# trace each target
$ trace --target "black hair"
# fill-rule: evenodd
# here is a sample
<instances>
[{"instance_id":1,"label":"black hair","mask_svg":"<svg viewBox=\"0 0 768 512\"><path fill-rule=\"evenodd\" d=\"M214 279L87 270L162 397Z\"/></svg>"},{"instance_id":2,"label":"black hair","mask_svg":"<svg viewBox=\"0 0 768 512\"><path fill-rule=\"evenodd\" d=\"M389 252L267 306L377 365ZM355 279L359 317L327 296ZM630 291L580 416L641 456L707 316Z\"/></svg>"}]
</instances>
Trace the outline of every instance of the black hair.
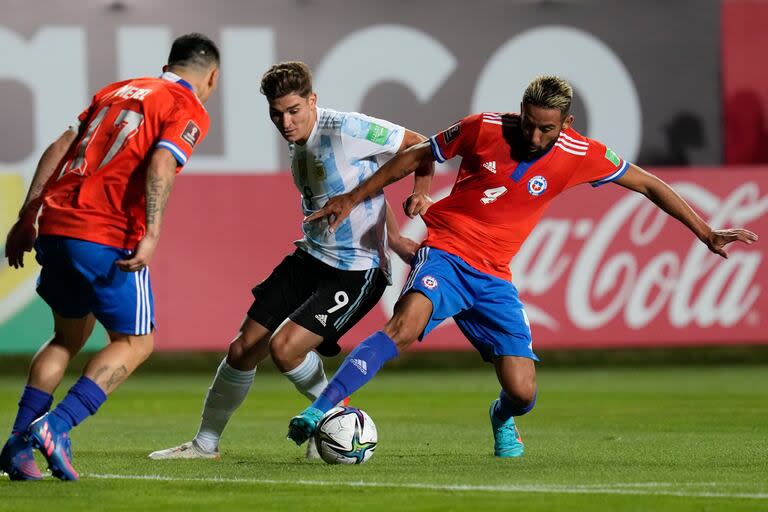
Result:
<instances>
[{"instance_id":1,"label":"black hair","mask_svg":"<svg viewBox=\"0 0 768 512\"><path fill-rule=\"evenodd\" d=\"M187 67L192 67L202 69L207 69L213 66L218 67L220 62L219 50L213 41L205 35L198 33L191 33L180 36L174 40L168 59L168 66Z\"/></svg>"}]
</instances>

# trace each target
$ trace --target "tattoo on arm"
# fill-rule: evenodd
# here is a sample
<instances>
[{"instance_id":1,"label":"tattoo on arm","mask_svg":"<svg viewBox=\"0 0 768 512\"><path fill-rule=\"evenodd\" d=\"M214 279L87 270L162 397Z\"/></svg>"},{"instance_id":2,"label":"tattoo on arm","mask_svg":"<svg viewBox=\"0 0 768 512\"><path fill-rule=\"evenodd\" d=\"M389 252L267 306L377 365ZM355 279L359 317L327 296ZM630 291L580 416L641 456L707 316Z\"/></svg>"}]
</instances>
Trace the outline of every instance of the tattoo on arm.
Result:
<instances>
[{"instance_id":1,"label":"tattoo on arm","mask_svg":"<svg viewBox=\"0 0 768 512\"><path fill-rule=\"evenodd\" d=\"M159 222L165 209L172 185L172 181L158 175L152 174L147 175L146 196L146 226L152 226Z\"/></svg>"}]
</instances>

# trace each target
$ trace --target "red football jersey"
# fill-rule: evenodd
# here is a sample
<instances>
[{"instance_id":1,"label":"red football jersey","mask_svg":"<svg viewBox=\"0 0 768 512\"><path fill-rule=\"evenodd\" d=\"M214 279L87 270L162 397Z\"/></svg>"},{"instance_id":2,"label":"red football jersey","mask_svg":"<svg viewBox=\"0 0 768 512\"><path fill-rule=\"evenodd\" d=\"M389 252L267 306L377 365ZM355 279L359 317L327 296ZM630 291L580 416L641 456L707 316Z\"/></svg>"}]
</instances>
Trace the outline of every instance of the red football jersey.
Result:
<instances>
[{"instance_id":1,"label":"red football jersey","mask_svg":"<svg viewBox=\"0 0 768 512\"><path fill-rule=\"evenodd\" d=\"M600 142L583 136L571 128L562 132L553 147L533 161L518 160L523 142L519 114L482 113L467 117L430 139L433 154L439 163L460 154L462 158L456 181L450 194L433 205L423 217L428 229L428 234L424 244L459 256L476 269L508 280L512 278L508 265L539 220L552 199L569 187L588 182L595 186L617 179L625 173L629 164Z\"/></svg>"},{"instance_id":2,"label":"red football jersey","mask_svg":"<svg viewBox=\"0 0 768 512\"><path fill-rule=\"evenodd\" d=\"M146 232L145 183L149 158L154 148L163 148L171 152L177 160L177 173L181 171L195 147L206 135L209 125L208 114L188 83L172 73L165 73L159 78L141 78L110 84L96 94L90 106L80 114L78 138L62 162L57 180L46 189L39 224L39 234L64 236L132 250Z\"/></svg>"}]
</instances>

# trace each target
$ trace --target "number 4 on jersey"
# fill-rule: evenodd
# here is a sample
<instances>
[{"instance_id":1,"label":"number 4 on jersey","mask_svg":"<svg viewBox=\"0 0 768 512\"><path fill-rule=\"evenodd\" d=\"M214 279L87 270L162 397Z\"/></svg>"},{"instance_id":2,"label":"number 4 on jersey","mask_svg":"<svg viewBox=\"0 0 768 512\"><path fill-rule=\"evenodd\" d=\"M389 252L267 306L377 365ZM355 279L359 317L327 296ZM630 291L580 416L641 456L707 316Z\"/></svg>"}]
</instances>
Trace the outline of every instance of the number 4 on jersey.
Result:
<instances>
[{"instance_id":1,"label":"number 4 on jersey","mask_svg":"<svg viewBox=\"0 0 768 512\"><path fill-rule=\"evenodd\" d=\"M488 189L484 191L484 197L480 199L482 203L487 205L497 200L501 196L507 192L507 188L504 186Z\"/></svg>"}]
</instances>

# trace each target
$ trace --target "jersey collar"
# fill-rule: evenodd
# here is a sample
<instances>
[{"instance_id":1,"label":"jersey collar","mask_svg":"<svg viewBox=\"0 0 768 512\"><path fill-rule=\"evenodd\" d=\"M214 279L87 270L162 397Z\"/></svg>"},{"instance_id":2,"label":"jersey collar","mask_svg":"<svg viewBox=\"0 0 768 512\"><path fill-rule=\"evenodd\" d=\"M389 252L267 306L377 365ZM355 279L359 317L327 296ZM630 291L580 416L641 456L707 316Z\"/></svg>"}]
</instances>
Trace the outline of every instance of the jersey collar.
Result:
<instances>
[{"instance_id":1,"label":"jersey collar","mask_svg":"<svg viewBox=\"0 0 768 512\"><path fill-rule=\"evenodd\" d=\"M190 91L195 92L191 84L176 74L169 71L164 71L160 77L162 79L177 83L182 86L188 88Z\"/></svg>"}]
</instances>

